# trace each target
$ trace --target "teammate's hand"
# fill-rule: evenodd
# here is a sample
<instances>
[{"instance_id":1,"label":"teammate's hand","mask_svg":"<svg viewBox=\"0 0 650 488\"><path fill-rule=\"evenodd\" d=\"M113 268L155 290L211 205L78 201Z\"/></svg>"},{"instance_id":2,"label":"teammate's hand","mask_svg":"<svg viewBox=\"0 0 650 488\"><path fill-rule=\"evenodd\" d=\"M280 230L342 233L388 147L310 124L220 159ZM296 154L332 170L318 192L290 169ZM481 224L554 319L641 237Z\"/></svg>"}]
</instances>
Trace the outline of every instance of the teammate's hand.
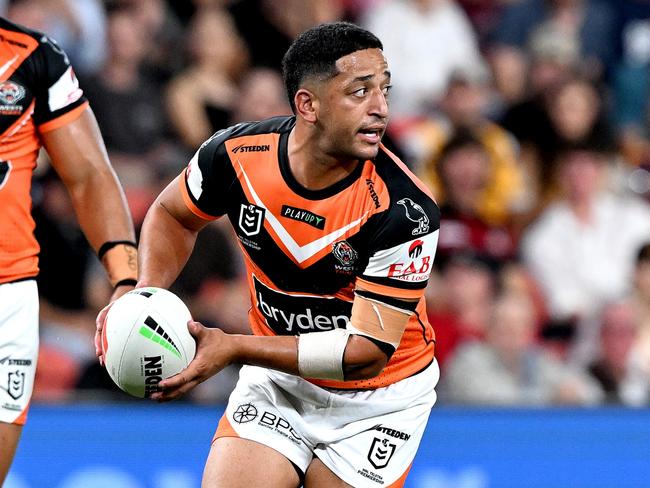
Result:
<instances>
[{"instance_id":1,"label":"teammate's hand","mask_svg":"<svg viewBox=\"0 0 650 488\"><path fill-rule=\"evenodd\" d=\"M232 362L232 356L229 346L228 335L220 329L208 329L198 322L188 321L188 328L191 334L196 340L197 348L195 357L185 369L177 374L160 382L159 387L163 390L151 395L151 399L163 402L176 400L207 379L220 371Z\"/></svg>"},{"instance_id":2,"label":"teammate's hand","mask_svg":"<svg viewBox=\"0 0 650 488\"><path fill-rule=\"evenodd\" d=\"M134 288L132 285L124 285L122 286L118 286L114 291L109 302L98 314L96 321L96 328L94 340L95 346L95 351L99 361L100 365L104 366L103 348L101 342L102 334L107 314L114 301Z\"/></svg>"}]
</instances>

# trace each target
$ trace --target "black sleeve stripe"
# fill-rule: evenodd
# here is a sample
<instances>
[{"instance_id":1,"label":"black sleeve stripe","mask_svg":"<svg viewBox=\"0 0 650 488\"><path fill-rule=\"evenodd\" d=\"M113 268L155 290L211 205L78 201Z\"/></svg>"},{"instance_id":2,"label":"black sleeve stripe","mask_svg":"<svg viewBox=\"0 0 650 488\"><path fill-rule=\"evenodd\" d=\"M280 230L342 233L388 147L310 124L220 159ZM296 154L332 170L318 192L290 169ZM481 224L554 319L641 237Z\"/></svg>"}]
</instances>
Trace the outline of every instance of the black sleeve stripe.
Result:
<instances>
[{"instance_id":1,"label":"black sleeve stripe","mask_svg":"<svg viewBox=\"0 0 650 488\"><path fill-rule=\"evenodd\" d=\"M365 290L356 290L355 294L365 298L371 299L388 305L413 312L416 310L419 301L408 301L384 295L379 294Z\"/></svg>"},{"instance_id":2,"label":"black sleeve stripe","mask_svg":"<svg viewBox=\"0 0 650 488\"><path fill-rule=\"evenodd\" d=\"M384 342L372 337L365 335L360 335L373 343L386 355L388 360L390 360L395 351L395 347L390 344Z\"/></svg>"}]
</instances>

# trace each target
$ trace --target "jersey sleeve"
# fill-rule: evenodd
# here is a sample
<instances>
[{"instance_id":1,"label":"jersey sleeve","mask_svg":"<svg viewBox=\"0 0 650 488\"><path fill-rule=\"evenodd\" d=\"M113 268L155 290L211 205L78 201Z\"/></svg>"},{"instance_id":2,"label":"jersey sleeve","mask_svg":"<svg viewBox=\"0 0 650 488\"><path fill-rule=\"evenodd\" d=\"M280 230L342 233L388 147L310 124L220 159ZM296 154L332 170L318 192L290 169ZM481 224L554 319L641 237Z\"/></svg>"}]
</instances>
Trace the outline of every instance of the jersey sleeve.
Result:
<instances>
[{"instance_id":1,"label":"jersey sleeve","mask_svg":"<svg viewBox=\"0 0 650 488\"><path fill-rule=\"evenodd\" d=\"M384 219L377 227L372 240L373 244L367 266L357 278L356 286L382 296L408 300L418 299L423 296L432 268L438 240L440 215L439 209L433 200L423 193L395 199L391 204Z\"/></svg>"},{"instance_id":2,"label":"jersey sleeve","mask_svg":"<svg viewBox=\"0 0 650 488\"><path fill-rule=\"evenodd\" d=\"M81 89L77 78L65 52L49 37L42 35L39 41L39 45L32 57L32 65L34 80L34 89L36 102L34 112L34 121L41 132L52 130L64 125L78 116L87 107L87 101Z\"/></svg>"},{"instance_id":3,"label":"jersey sleeve","mask_svg":"<svg viewBox=\"0 0 650 488\"><path fill-rule=\"evenodd\" d=\"M181 188L185 203L191 211L200 217L209 220L217 219L227 213L229 191L236 179L234 171L226 150L224 143L232 134L234 128L228 128L218 132L205 142L193 156L184 172L183 184Z\"/></svg>"}]
</instances>

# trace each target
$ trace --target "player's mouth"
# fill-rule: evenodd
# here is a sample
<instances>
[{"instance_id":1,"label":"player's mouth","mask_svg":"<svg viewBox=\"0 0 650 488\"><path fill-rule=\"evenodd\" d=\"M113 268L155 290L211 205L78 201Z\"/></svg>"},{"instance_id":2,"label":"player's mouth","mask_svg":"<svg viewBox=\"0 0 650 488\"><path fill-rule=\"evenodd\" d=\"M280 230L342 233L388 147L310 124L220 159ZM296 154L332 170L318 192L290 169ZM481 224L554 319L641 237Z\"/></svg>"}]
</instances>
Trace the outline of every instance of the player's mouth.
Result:
<instances>
[{"instance_id":1,"label":"player's mouth","mask_svg":"<svg viewBox=\"0 0 650 488\"><path fill-rule=\"evenodd\" d=\"M360 135L361 139L370 144L378 144L380 141L385 129L385 125L374 125L376 126L371 126L360 129L357 133Z\"/></svg>"}]
</instances>

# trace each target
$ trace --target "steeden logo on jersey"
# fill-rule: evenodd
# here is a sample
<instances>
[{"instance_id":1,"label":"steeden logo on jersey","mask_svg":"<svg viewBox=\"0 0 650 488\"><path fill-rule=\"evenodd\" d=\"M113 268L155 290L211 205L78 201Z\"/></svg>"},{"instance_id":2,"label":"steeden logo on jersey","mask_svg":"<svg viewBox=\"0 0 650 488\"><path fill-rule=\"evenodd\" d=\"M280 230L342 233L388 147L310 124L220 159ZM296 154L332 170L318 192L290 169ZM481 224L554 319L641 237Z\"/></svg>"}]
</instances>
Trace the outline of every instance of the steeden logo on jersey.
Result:
<instances>
[{"instance_id":1,"label":"steeden logo on jersey","mask_svg":"<svg viewBox=\"0 0 650 488\"><path fill-rule=\"evenodd\" d=\"M247 145L244 144L236 146L232 149L232 153L247 152L263 152L270 151L270 144L258 145Z\"/></svg>"},{"instance_id":2,"label":"steeden logo on jersey","mask_svg":"<svg viewBox=\"0 0 650 488\"><path fill-rule=\"evenodd\" d=\"M368 188L369 193L374 204L376 209L380 208L381 205L378 194L377 194L375 189L373 180L369 179L366 179L365 181Z\"/></svg>"}]
</instances>

